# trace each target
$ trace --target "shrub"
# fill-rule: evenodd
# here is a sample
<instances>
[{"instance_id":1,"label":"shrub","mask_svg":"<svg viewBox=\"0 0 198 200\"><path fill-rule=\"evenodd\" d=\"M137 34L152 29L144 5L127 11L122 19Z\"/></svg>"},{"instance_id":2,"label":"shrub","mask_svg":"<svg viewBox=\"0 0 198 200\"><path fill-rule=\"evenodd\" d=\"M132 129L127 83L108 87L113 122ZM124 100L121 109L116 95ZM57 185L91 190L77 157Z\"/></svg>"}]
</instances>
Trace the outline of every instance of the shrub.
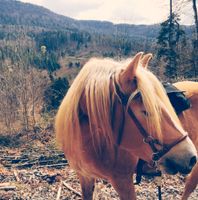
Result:
<instances>
[{"instance_id":1,"label":"shrub","mask_svg":"<svg viewBox=\"0 0 198 200\"><path fill-rule=\"evenodd\" d=\"M69 88L69 83L66 77L62 78L59 78L54 80L47 88L44 93L44 98L45 106L44 110L49 111L53 110L58 108L67 91Z\"/></svg>"}]
</instances>

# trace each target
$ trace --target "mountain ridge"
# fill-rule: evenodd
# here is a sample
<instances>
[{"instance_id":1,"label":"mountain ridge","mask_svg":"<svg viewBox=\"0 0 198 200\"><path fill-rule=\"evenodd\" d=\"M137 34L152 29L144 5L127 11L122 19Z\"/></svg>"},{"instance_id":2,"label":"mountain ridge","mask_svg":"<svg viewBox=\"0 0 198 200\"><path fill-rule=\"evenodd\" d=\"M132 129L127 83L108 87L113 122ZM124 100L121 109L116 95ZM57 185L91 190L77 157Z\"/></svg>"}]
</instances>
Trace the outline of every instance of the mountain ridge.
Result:
<instances>
[{"instance_id":1,"label":"mountain ridge","mask_svg":"<svg viewBox=\"0 0 198 200\"><path fill-rule=\"evenodd\" d=\"M78 29L89 32L93 33L112 34L118 34L132 36L141 36L156 37L159 31L159 25L145 25L123 24L115 24L111 22L106 21L90 20L77 20L66 16L60 15L42 6L35 5L30 3L26 3L16 0L0 0L0 24L5 25L17 25L32 26L36 26L45 28L50 29L66 29L64 28Z\"/></svg>"}]
</instances>

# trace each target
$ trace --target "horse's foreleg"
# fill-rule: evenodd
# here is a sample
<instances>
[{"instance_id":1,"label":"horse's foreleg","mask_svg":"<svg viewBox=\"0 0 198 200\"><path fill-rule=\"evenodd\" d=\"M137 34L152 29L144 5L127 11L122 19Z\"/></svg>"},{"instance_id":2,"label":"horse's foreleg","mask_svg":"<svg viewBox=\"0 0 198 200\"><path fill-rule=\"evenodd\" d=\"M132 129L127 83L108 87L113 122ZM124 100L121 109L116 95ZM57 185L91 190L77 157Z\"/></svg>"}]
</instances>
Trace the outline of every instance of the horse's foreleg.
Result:
<instances>
[{"instance_id":1,"label":"horse's foreleg","mask_svg":"<svg viewBox=\"0 0 198 200\"><path fill-rule=\"evenodd\" d=\"M187 177L185 185L184 194L183 192L182 200L187 200L190 195L194 190L196 187L198 183L198 163L197 163L192 170L191 174Z\"/></svg>"},{"instance_id":2,"label":"horse's foreleg","mask_svg":"<svg viewBox=\"0 0 198 200\"><path fill-rule=\"evenodd\" d=\"M122 177L116 176L117 177L112 177L110 181L114 188L117 192L119 194L120 200L136 200L136 196L134 187L133 183L132 178L131 176Z\"/></svg>"},{"instance_id":3,"label":"horse's foreleg","mask_svg":"<svg viewBox=\"0 0 198 200\"><path fill-rule=\"evenodd\" d=\"M79 174L78 174L80 181L82 192L82 199L85 200L92 200L93 198L94 186L95 180L93 178L85 177Z\"/></svg>"}]
</instances>

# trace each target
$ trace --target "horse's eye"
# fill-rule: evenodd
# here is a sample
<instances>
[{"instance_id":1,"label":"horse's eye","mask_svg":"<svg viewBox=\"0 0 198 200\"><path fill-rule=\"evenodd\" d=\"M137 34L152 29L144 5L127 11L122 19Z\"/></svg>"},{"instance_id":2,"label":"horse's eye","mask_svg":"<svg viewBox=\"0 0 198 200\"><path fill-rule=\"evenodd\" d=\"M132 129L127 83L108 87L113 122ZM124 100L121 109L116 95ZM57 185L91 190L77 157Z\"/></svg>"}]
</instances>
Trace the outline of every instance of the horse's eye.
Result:
<instances>
[{"instance_id":1,"label":"horse's eye","mask_svg":"<svg viewBox=\"0 0 198 200\"><path fill-rule=\"evenodd\" d=\"M142 112L147 118L149 115L147 111L142 111Z\"/></svg>"}]
</instances>

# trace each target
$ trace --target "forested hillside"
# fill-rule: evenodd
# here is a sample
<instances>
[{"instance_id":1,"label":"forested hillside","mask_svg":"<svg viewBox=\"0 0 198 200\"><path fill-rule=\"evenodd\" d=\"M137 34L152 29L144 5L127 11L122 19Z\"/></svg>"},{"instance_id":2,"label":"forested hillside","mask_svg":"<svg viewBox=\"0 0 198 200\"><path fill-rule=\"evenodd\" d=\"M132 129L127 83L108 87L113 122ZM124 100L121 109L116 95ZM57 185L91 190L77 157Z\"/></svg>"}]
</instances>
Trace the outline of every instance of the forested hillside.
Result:
<instances>
[{"instance_id":1,"label":"forested hillside","mask_svg":"<svg viewBox=\"0 0 198 200\"><path fill-rule=\"evenodd\" d=\"M0 96L1 123L11 130L19 126L28 129L37 125L38 119L43 113L48 113L57 108L60 101L75 76L83 65L89 58L94 56L105 57L111 57L118 60L133 56L137 51L152 52L154 56L151 66L152 70L163 79L170 78L165 72L165 67L166 59L161 58L166 54L165 47L159 47L166 44L166 26L163 33L160 25L144 25L114 24L110 22L77 20L56 14L45 8L38 6L13 0L0 0L0 77L1 81L0 88L1 91ZM177 77L192 77L196 76L195 70L192 64L192 53L193 26L181 26L182 34L176 45L179 57L177 58L178 68ZM160 29L162 35L159 37ZM162 48L160 52L158 48Z\"/></svg>"}]
</instances>

